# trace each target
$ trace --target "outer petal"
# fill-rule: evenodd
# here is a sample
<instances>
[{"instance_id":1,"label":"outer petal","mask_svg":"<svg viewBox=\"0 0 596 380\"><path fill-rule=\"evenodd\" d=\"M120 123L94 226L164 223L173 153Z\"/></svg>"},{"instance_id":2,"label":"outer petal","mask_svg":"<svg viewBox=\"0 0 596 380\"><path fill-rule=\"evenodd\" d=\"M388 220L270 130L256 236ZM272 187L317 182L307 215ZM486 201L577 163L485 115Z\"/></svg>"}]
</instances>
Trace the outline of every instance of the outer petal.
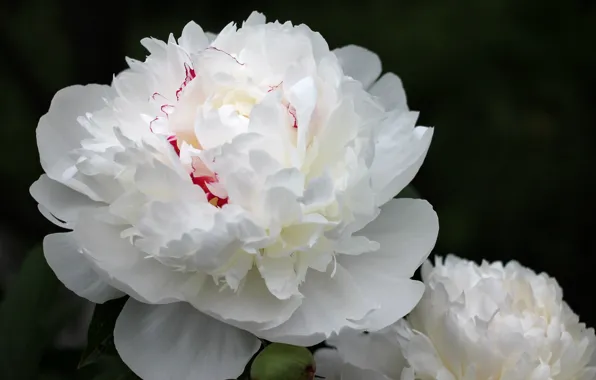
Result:
<instances>
[{"instance_id":1,"label":"outer petal","mask_svg":"<svg viewBox=\"0 0 596 380\"><path fill-rule=\"evenodd\" d=\"M327 343L337 348L339 356L346 362L360 368L373 370L384 374L390 378L397 380L406 364L406 362L401 353L396 330L392 327L376 332L366 333L350 329L344 329L339 334L328 339Z\"/></svg>"},{"instance_id":2,"label":"outer petal","mask_svg":"<svg viewBox=\"0 0 596 380\"><path fill-rule=\"evenodd\" d=\"M209 44L209 40L201 27L193 21L189 21L184 28L181 36L178 40L179 45L189 53L197 53L206 48Z\"/></svg>"},{"instance_id":3,"label":"outer petal","mask_svg":"<svg viewBox=\"0 0 596 380\"><path fill-rule=\"evenodd\" d=\"M399 199L391 201L384 206L379 217L358 233L380 243L380 250L355 256L341 255L338 261L352 276L364 292L381 304L381 308L368 315L362 322L362 327L373 330L381 329L393 323L411 311L419 301L424 291L424 285L420 282L409 280L416 270L429 255L436 241L438 234L438 218L431 205L425 200Z\"/></svg>"},{"instance_id":4,"label":"outer petal","mask_svg":"<svg viewBox=\"0 0 596 380\"><path fill-rule=\"evenodd\" d=\"M396 111L388 121L388 125L384 126L377 137L377 142L374 160L370 170L373 188L377 193L377 204L383 205L398 194L401 190L411 182L421 167L430 146L434 129L425 127L414 127L418 113L411 112L407 113Z\"/></svg>"},{"instance_id":5,"label":"outer petal","mask_svg":"<svg viewBox=\"0 0 596 380\"><path fill-rule=\"evenodd\" d=\"M77 218L80 211L95 208L103 204L93 201L86 196L71 189L49 178L45 173L35 182L31 185L30 192L34 199L39 203L40 209L45 216L56 225L67 228L72 228Z\"/></svg>"},{"instance_id":6,"label":"outer petal","mask_svg":"<svg viewBox=\"0 0 596 380\"><path fill-rule=\"evenodd\" d=\"M316 374L322 378L329 380L391 380L379 372L367 369L363 369L342 361L337 351L333 349L323 348L316 351L314 355L317 369Z\"/></svg>"},{"instance_id":7,"label":"outer petal","mask_svg":"<svg viewBox=\"0 0 596 380\"><path fill-rule=\"evenodd\" d=\"M43 249L47 262L59 279L69 289L78 295L96 303L102 303L106 301L124 296L124 293L112 287L102 280L93 268L87 257L82 254L73 237L73 232L52 234L45 237L43 243Z\"/></svg>"},{"instance_id":8,"label":"outer petal","mask_svg":"<svg viewBox=\"0 0 596 380\"><path fill-rule=\"evenodd\" d=\"M361 260L361 264L368 264L377 268L392 268L395 276L403 278L410 278L421 264L426 260L437 240L439 229L438 217L432 206L427 201L418 199L393 199L381 208L381 212L377 218L356 234L380 243L380 248L376 251L357 256L341 257L342 262L352 260Z\"/></svg>"},{"instance_id":9,"label":"outer petal","mask_svg":"<svg viewBox=\"0 0 596 380\"><path fill-rule=\"evenodd\" d=\"M349 45L336 49L333 51L338 58L345 75L349 76L356 80L360 81L365 89L369 87L379 76L381 74L382 68L381 62L378 55L362 47L354 45Z\"/></svg>"},{"instance_id":10,"label":"outer petal","mask_svg":"<svg viewBox=\"0 0 596 380\"><path fill-rule=\"evenodd\" d=\"M341 376L341 380L391 380L391 379L378 372L373 370L363 369L357 367L350 364L345 364L342 369Z\"/></svg>"},{"instance_id":11,"label":"outer petal","mask_svg":"<svg viewBox=\"0 0 596 380\"><path fill-rule=\"evenodd\" d=\"M341 380L341 371L344 363L336 349L326 348L322 348L315 351L314 356L316 367L316 375L327 380Z\"/></svg>"},{"instance_id":12,"label":"outer petal","mask_svg":"<svg viewBox=\"0 0 596 380\"><path fill-rule=\"evenodd\" d=\"M184 300L190 295L198 293L205 277L197 274L188 274L176 271L144 255L131 244L129 240L120 236L121 230L97 220L97 215L90 213L82 213L75 227L75 236L79 244L97 271L109 279L110 283L114 286L137 299L149 303L166 303Z\"/></svg>"},{"instance_id":13,"label":"outer petal","mask_svg":"<svg viewBox=\"0 0 596 380\"><path fill-rule=\"evenodd\" d=\"M90 137L89 133L77 122L77 118L91 112L99 110L105 106L107 100L111 99L113 95L113 89L109 86L92 84L85 86L76 85L64 88L57 92L52 101L48 113L41 117L36 132L41 164L44 170L50 178L62 182L62 178L65 171L74 166L75 162L73 158L68 156L69 152L80 147L81 141Z\"/></svg>"},{"instance_id":14,"label":"outer petal","mask_svg":"<svg viewBox=\"0 0 596 380\"><path fill-rule=\"evenodd\" d=\"M332 278L329 273L322 273L315 271L309 271L305 281L300 289L304 297L301 307L297 309L289 320L277 327L259 333L260 337L273 341L297 345L308 346L316 344L330 336L333 332L337 332L346 326L353 326L352 320L359 320L379 306L374 301L370 299L370 295L361 292L351 275L341 266L337 264L336 272Z\"/></svg>"},{"instance_id":15,"label":"outer petal","mask_svg":"<svg viewBox=\"0 0 596 380\"><path fill-rule=\"evenodd\" d=\"M223 380L238 377L243 371L247 363L260 347L260 341L251 334L216 320L198 311L187 303L176 303L165 305L150 305L129 299L117 320L114 332L114 341L117 349L124 362L139 376L145 380L162 380L166 379L187 380Z\"/></svg>"},{"instance_id":16,"label":"outer petal","mask_svg":"<svg viewBox=\"0 0 596 380\"><path fill-rule=\"evenodd\" d=\"M380 102L384 107L386 111L391 111L395 110L402 111L408 111L407 99L406 96L401 79L393 73L386 73L377 81L373 84L369 90L370 94L377 97Z\"/></svg>"}]
</instances>

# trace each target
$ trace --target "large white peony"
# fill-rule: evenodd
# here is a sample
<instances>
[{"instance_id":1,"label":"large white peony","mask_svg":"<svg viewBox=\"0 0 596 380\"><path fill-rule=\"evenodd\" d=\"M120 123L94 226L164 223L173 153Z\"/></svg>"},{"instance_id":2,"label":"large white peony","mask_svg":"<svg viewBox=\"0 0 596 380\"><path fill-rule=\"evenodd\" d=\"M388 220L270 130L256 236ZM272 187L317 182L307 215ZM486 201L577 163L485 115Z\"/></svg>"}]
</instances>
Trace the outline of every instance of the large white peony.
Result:
<instances>
[{"instance_id":1,"label":"large white peony","mask_svg":"<svg viewBox=\"0 0 596 380\"><path fill-rule=\"evenodd\" d=\"M423 265L422 274L427 289L421 301L408 317L381 331L365 334L355 331L344 331L330 341L338 347L337 353L326 350L317 355L329 379L373 379L434 380L596 380L596 337L593 329L585 326L562 299L562 291L556 280L543 273L538 274L514 261L504 265L500 262L476 264L450 255L444 260L437 258L434 267L428 262ZM359 376L369 370L374 376Z\"/></svg>"},{"instance_id":2,"label":"large white peony","mask_svg":"<svg viewBox=\"0 0 596 380\"><path fill-rule=\"evenodd\" d=\"M415 126L417 113L409 111L400 79L392 73L382 75L378 56L355 45L331 51L323 38L304 25L266 23L262 14L253 13L239 29L232 22L215 37L191 21L178 40L171 36L167 43L150 38L141 42L151 52L145 62L128 59L130 68L115 77L112 85L71 86L58 92L36 131L44 174L30 189L45 216L71 232L48 235L43 243L47 261L66 287L97 304L127 294L131 296L118 319L115 330L115 344L124 361L143 379L225 379L238 376L259 346L258 338L300 345L316 344L344 327L374 330L390 325L410 311L420 300L425 286L409 279L431 250L438 234L437 215L426 201L408 199L392 200L416 174L428 150L433 129Z\"/></svg>"}]
</instances>

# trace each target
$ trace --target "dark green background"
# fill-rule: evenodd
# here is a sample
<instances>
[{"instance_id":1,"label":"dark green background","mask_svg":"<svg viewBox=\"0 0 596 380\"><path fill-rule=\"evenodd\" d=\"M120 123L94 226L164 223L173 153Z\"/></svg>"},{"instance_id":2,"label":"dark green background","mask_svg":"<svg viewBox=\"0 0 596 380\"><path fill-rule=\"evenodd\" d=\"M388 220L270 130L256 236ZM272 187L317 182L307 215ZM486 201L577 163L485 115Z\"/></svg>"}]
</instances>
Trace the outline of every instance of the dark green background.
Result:
<instances>
[{"instance_id":1,"label":"dark green background","mask_svg":"<svg viewBox=\"0 0 596 380\"><path fill-rule=\"evenodd\" d=\"M254 8L263 11L271 19L301 21L322 33L332 47L352 43L362 45L380 54L385 70L395 71L403 80L412 109L421 111L420 124L437 127L427 160L413 184L437 208L442 228L435 252L443 255L451 252L477 260L517 260L539 271L545 271L558 279L572 308L590 325L596 325L593 286L596 243L591 222L596 210L593 169L596 119L596 5L589 1L533 0L424 0L408 1L386 0L351 1L327 0L218 2L166 0L157 3L132 0L91 2L68 0L26 0L0 4L0 172L3 198L1 202L2 255L16 257L11 267L2 260L3 269L13 273L24 254L54 228L37 213L36 204L28 194L28 187L41 173L35 141L35 129L38 118L47 111L52 95L60 88L77 83L110 83L113 74L125 68L124 55L142 59L146 55L138 41L146 35L165 39L170 31L178 36L186 22L193 19L209 31L219 31L229 20L242 21ZM74 368L79 352L47 351L41 365L58 371Z\"/></svg>"}]
</instances>

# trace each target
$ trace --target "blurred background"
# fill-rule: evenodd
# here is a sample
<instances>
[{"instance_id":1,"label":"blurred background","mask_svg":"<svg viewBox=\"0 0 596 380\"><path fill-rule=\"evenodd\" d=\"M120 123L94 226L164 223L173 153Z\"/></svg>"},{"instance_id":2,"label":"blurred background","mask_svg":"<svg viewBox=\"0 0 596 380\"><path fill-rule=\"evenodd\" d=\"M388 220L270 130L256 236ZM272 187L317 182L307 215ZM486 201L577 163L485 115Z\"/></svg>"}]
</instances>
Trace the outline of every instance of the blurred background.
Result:
<instances>
[{"instance_id":1,"label":"blurred background","mask_svg":"<svg viewBox=\"0 0 596 380\"><path fill-rule=\"evenodd\" d=\"M110 83L113 75L125 68L124 56L143 59L146 53L138 41L147 35L166 40L171 31L178 37L186 22L193 19L207 31L217 32L231 20L240 22L254 9L264 12L271 19L304 23L323 34L332 48L354 43L379 53L386 71L393 71L403 79L411 109L421 111L419 125L436 126L434 140L425 164L413 183L417 190L434 205L440 217L441 231L435 254L453 253L475 260L514 260L555 277L563 287L566 300L587 324L596 327L596 306L593 283L596 248L592 220L596 213L593 164L596 153L596 3L588 0L461 0L455 1L433 0L402 1L396 0L328 0L216 2L170 0L152 3L135 0L88 2L77 0L20 0L0 4L0 174L3 196L0 217L0 297L5 297L27 253L55 228L40 215L27 189L41 173L34 132L39 117L47 111L53 94L62 87L80 83ZM43 379L68 379L76 367L85 338L85 322L76 315L89 311L55 281L41 293L28 284L21 298L29 303L30 311L9 317L14 323L41 322L47 346L37 356ZM48 309L70 323L67 330L62 329L63 322L49 323ZM46 267L38 269L40 278L48 275Z\"/></svg>"}]
</instances>

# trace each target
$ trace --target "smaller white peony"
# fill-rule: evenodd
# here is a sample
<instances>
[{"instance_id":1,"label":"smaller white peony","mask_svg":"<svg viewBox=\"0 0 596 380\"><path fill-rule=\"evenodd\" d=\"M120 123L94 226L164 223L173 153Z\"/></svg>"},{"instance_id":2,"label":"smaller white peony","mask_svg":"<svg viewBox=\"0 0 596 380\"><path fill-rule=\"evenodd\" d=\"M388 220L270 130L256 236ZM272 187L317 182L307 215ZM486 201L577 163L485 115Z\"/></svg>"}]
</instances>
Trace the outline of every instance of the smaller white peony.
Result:
<instances>
[{"instance_id":1,"label":"smaller white peony","mask_svg":"<svg viewBox=\"0 0 596 380\"><path fill-rule=\"evenodd\" d=\"M331 351L322 351L317 355L327 379L372 379L372 375L361 375L368 371L379 379L429 380L591 380L596 378L596 340L594 329L586 327L563 300L562 291L556 280L544 273L538 274L514 261L504 265L500 262L478 264L450 255L444 260L437 257L434 267L427 261L422 268L422 276L426 286L426 291L421 301L408 317L382 331L366 334L354 331L344 331L329 342L337 348L337 355L341 357L341 365L333 364Z\"/></svg>"}]
</instances>

